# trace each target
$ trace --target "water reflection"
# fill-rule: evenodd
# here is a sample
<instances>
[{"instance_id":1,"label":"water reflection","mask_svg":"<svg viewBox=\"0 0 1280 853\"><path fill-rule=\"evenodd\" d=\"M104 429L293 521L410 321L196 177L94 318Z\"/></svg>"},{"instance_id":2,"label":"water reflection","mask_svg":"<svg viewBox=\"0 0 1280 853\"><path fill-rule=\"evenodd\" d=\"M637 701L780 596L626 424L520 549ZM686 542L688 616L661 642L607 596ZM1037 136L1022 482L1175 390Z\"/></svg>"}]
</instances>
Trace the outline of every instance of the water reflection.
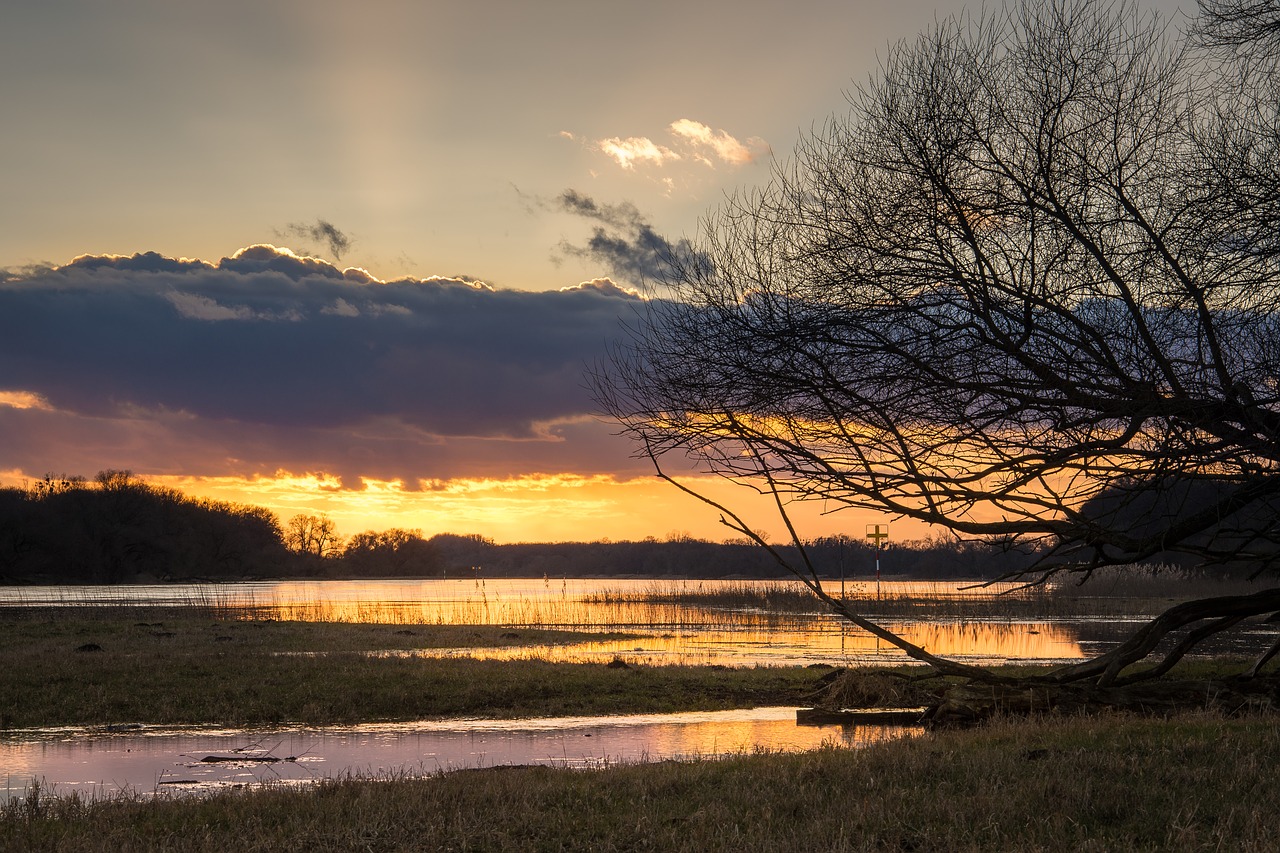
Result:
<instances>
[{"instance_id":1,"label":"water reflection","mask_svg":"<svg viewBox=\"0 0 1280 853\"><path fill-rule=\"evenodd\" d=\"M766 630L741 627L732 630L712 627L628 639L558 645L531 645L514 647L393 650L374 653L387 656L451 657L466 656L503 660L536 657L556 662L599 663L617 658L637 664L782 665L889 663L908 662L905 654L894 647L828 616L814 616L808 624L772 627ZM1083 652L1078 638L1079 626L1043 622L983 623L901 621L884 623L908 639L936 653L971 662L997 663L1011 660L1064 661L1082 658Z\"/></svg>"},{"instance_id":2,"label":"water reflection","mask_svg":"<svg viewBox=\"0 0 1280 853\"><path fill-rule=\"evenodd\" d=\"M271 731L174 729L112 734L74 729L19 732L0 739L0 776L7 780L0 797L21 797L34 776L57 794L110 795L129 790L136 793L209 791L238 785L307 783L318 779L354 775L385 777L416 776L445 770L520 764L537 764L584 768L639 761L718 756L756 750L793 751L813 749L826 744L851 747L903 736L916 729L892 726L796 726L794 708L763 708L747 710L674 714L505 720L454 720L317 729L294 728Z\"/></svg>"},{"instance_id":3,"label":"water reflection","mask_svg":"<svg viewBox=\"0 0 1280 853\"><path fill-rule=\"evenodd\" d=\"M267 619L432 625L492 625L622 632L640 635L639 639L560 645L515 645L502 647L384 652L428 656L467 655L494 658L540 657L556 661L599 662L618 656L636 663L691 663L737 665L905 663L902 652L823 611L817 602L797 594L786 610L754 607L744 589L785 586L778 582L593 579L464 579L373 581L304 581L88 587L0 587L0 607L112 605L201 606L222 619ZM976 589L969 583L886 581L877 587L874 583L848 583L848 596L862 596L867 613L891 630L934 653L975 663L1064 662L1091 656L1110 647L1136 625L1136 619L1113 615L1091 618L1008 618L1007 600L978 607L979 616L957 616L956 599L990 599L991 588ZM1271 641L1271 629L1266 636L1236 635L1233 650L1246 653ZM892 607L908 600L926 605L896 616Z\"/></svg>"},{"instance_id":4,"label":"water reflection","mask_svg":"<svg viewBox=\"0 0 1280 853\"><path fill-rule=\"evenodd\" d=\"M782 612L744 606L731 592L752 586L753 582L603 579L481 579L363 581L292 581L213 584L113 585L0 587L0 607L118 605L196 606L246 615L292 620L382 623L527 625L532 626L631 625L639 626L697 624L714 621L754 624L784 622L799 614L824 612L820 603L804 594L796 597L807 604L795 612ZM991 595L991 590L975 590L962 583L887 581L882 584L884 599L920 598L938 600ZM655 602L653 597L681 592L727 593L721 601L711 604ZM848 584L848 595L874 597L872 585ZM758 584L785 588L786 582L766 581Z\"/></svg>"}]
</instances>

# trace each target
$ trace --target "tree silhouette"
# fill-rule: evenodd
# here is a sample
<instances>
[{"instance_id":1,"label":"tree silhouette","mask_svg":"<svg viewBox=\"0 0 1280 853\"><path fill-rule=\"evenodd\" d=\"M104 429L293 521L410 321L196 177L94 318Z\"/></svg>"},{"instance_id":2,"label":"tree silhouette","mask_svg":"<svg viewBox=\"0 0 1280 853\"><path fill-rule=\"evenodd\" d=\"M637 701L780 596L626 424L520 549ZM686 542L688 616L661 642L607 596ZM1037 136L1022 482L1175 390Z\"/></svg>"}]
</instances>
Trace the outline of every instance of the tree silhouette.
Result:
<instances>
[{"instance_id":1,"label":"tree silhouette","mask_svg":"<svg viewBox=\"0 0 1280 853\"><path fill-rule=\"evenodd\" d=\"M342 555L345 567L367 574L395 576L417 576L439 574L439 558L436 547L422 537L421 531L391 528L383 531L366 531L353 535L347 543Z\"/></svg>"},{"instance_id":2,"label":"tree silhouette","mask_svg":"<svg viewBox=\"0 0 1280 853\"><path fill-rule=\"evenodd\" d=\"M342 540L336 531L336 527L332 519L325 515L297 514L289 519L284 530L284 542L289 549L299 554L322 558L338 556L342 550Z\"/></svg>"},{"instance_id":3,"label":"tree silhouette","mask_svg":"<svg viewBox=\"0 0 1280 853\"><path fill-rule=\"evenodd\" d=\"M21 489L0 489L0 579L109 583L171 578L223 578L272 575L284 570L286 555L277 518L267 509L218 501L187 498L178 491L147 483L127 471L106 470L89 481L81 477L46 477Z\"/></svg>"},{"instance_id":4,"label":"tree silhouette","mask_svg":"<svg viewBox=\"0 0 1280 853\"><path fill-rule=\"evenodd\" d=\"M877 77L851 95L851 111L804 140L766 188L734 198L708 221L701 251L673 260L668 289L636 319L631 339L596 378L597 397L662 472L671 457L691 457L701 468L773 494L798 547L785 507L792 500L821 500L829 510L877 510L1040 554L1035 565L1010 576L1034 582L1179 551L1208 562L1247 561L1259 571L1280 564L1280 240L1280 139L1275 82L1276 72L1247 43L1206 48L1132 6L1061 0L1035 0L1001 12L951 19L890 51ZM1280 589L1243 600L1198 603L1148 627L1139 641L1054 676L1111 683L1173 630L1201 637L1280 607ZM803 554L794 571L843 616L943 671L985 675L917 648L828 596ZM719 505L728 526L765 544L727 507ZM1158 674L1187 650L1181 645L1155 666L1129 679Z\"/></svg>"}]
</instances>

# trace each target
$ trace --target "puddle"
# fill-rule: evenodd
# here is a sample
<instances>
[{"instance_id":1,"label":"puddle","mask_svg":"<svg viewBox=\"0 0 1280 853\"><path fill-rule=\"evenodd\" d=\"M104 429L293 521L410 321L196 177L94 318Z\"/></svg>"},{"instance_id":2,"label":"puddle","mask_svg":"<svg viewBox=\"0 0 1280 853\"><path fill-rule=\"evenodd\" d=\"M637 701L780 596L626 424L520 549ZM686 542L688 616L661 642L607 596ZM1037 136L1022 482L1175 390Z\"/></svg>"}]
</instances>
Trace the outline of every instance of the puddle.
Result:
<instances>
[{"instance_id":1,"label":"puddle","mask_svg":"<svg viewBox=\"0 0 1280 853\"><path fill-rule=\"evenodd\" d=\"M0 737L0 798L21 797L35 778L52 794L99 797L128 792L149 794L210 792L231 787L270 784L305 784L326 778L356 776L388 778L427 775L443 771L509 765L546 765L587 769L621 763L718 756L758 750L803 751L829 744L853 747L911 734L919 729L901 726L797 726L795 707L670 714L506 720L452 720L336 727L247 730L147 727L120 732L74 728L16 731Z\"/></svg>"}]
</instances>

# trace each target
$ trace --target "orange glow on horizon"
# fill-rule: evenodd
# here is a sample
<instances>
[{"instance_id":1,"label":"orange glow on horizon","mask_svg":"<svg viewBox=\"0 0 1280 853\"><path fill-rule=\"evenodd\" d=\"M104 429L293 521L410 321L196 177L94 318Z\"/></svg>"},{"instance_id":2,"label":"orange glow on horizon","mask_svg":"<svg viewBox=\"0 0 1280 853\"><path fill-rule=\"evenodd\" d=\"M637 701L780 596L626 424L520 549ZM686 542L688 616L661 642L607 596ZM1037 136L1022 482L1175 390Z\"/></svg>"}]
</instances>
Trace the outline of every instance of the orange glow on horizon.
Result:
<instances>
[{"instance_id":1,"label":"orange glow on horizon","mask_svg":"<svg viewBox=\"0 0 1280 853\"><path fill-rule=\"evenodd\" d=\"M540 474L501 479L471 478L420 481L412 486L401 480L362 478L354 486L327 472L295 473L281 470L270 476L231 476L153 475L137 472L146 481L196 497L267 507L284 522L298 513L329 515L343 537L367 530L418 529L426 538L439 533L480 534L498 542L625 541L680 534L716 542L741 537L719 521L719 512L653 476L621 480L610 475ZM799 533L806 538L842 533L857 537L868 521L889 522L893 542L928 536L926 526L912 522L896 522L868 512L823 512L822 504L811 502L790 507ZM770 542L785 542L785 532L770 499L717 477L703 477L680 480L734 509L754 528L765 531ZM0 485L17 486L40 478L16 470L0 472Z\"/></svg>"}]
</instances>

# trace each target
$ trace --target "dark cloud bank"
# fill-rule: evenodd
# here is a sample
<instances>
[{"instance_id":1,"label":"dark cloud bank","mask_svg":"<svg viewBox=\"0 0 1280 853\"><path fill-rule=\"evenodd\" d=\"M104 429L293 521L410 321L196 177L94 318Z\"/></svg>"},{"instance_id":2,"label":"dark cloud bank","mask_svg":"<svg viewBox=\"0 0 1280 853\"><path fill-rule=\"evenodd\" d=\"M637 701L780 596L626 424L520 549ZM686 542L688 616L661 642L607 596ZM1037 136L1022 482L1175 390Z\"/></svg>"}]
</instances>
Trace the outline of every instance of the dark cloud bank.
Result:
<instances>
[{"instance_id":1,"label":"dark cloud bank","mask_svg":"<svg viewBox=\"0 0 1280 853\"><path fill-rule=\"evenodd\" d=\"M0 468L31 468L62 455L59 470L68 469L98 441L102 466L132 466L161 473L163 454L204 457L212 470L194 471L183 461L168 460L173 473L268 473L277 467L382 477L497 476L531 470L597 471L627 462L606 426L589 421L593 404L584 386L583 367L600 360L635 302L633 295L604 279L556 292L497 291L482 283L440 278L378 281L368 273L258 245L214 264L151 254L82 257L63 267L0 275L0 392L32 392L49 404L23 409L0 405Z\"/></svg>"}]
</instances>

